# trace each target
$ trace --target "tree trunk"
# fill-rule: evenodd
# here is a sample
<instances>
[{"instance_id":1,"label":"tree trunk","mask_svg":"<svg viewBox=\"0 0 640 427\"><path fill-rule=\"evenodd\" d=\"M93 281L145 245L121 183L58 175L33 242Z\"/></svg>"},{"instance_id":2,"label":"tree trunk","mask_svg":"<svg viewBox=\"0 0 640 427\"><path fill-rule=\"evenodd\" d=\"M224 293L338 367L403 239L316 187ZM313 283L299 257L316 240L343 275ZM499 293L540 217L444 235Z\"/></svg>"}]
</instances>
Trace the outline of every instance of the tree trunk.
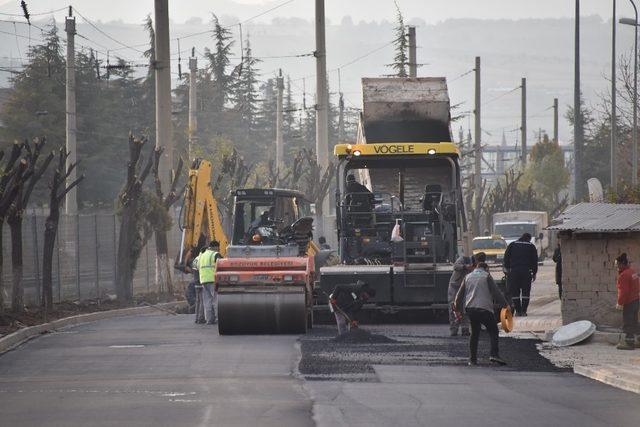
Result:
<instances>
[{"instance_id":1,"label":"tree trunk","mask_svg":"<svg viewBox=\"0 0 640 427\"><path fill-rule=\"evenodd\" d=\"M22 216L18 215L10 219L9 222L11 234L11 241L12 287L12 311L16 313L21 313L24 309L23 269L22 234Z\"/></svg>"},{"instance_id":2,"label":"tree trunk","mask_svg":"<svg viewBox=\"0 0 640 427\"><path fill-rule=\"evenodd\" d=\"M4 314L4 291L5 293L3 278L3 234L4 218L0 218L0 314Z\"/></svg>"},{"instance_id":3,"label":"tree trunk","mask_svg":"<svg viewBox=\"0 0 640 427\"><path fill-rule=\"evenodd\" d=\"M59 206L52 206L50 208L50 212L45 224L45 229L43 251L43 280L42 297L43 305L47 313L53 309L53 281L52 277L53 263L53 259L55 248L55 243L59 219Z\"/></svg>"},{"instance_id":4,"label":"tree trunk","mask_svg":"<svg viewBox=\"0 0 640 427\"><path fill-rule=\"evenodd\" d=\"M168 240L166 231L155 231L156 247L156 281L159 294L165 292L171 295L173 294L173 288L168 256Z\"/></svg>"},{"instance_id":5,"label":"tree trunk","mask_svg":"<svg viewBox=\"0 0 640 427\"><path fill-rule=\"evenodd\" d=\"M129 204L124 207L122 213L118 246L117 259L117 268L116 293L118 300L125 301L132 301L133 293L133 276L137 259L134 255L134 250L136 231L135 214L137 207L137 200L131 200Z\"/></svg>"}]
</instances>

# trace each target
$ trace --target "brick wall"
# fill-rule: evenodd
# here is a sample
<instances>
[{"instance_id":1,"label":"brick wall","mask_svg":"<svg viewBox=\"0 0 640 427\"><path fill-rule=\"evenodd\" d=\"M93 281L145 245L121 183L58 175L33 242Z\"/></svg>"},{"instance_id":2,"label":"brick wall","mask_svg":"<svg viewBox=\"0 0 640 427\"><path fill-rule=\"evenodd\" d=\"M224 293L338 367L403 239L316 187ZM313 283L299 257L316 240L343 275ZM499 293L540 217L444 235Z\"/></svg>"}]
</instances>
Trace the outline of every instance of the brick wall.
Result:
<instances>
[{"instance_id":1,"label":"brick wall","mask_svg":"<svg viewBox=\"0 0 640 427\"><path fill-rule=\"evenodd\" d=\"M598 325L621 326L622 322L621 312L615 310L617 291L615 287L617 272L614 262L616 257L623 252L627 253L635 270L640 269L640 233L596 234L575 235L560 234L562 249L563 281L562 316L564 325L579 320L590 320Z\"/></svg>"}]
</instances>

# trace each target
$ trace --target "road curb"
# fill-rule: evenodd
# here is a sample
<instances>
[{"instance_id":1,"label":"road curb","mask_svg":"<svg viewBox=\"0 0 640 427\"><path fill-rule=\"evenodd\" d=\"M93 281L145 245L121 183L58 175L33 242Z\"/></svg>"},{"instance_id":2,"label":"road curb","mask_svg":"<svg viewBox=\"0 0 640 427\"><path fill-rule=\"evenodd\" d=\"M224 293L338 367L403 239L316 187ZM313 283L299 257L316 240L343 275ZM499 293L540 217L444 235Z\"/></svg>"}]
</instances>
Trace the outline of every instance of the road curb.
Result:
<instances>
[{"instance_id":1,"label":"road curb","mask_svg":"<svg viewBox=\"0 0 640 427\"><path fill-rule=\"evenodd\" d=\"M635 393L640 394L640 376L636 376L635 380L626 378L612 369L594 366L574 365L574 373L584 376L589 378L609 385L618 388Z\"/></svg>"},{"instance_id":2,"label":"road curb","mask_svg":"<svg viewBox=\"0 0 640 427\"><path fill-rule=\"evenodd\" d=\"M24 328L0 338L0 354L12 349L31 339L44 333L66 327L115 317L156 313L162 312L157 309L171 309L186 304L183 300L178 302L163 303L156 306L146 306L109 310L84 314L58 319L51 322Z\"/></svg>"}]
</instances>

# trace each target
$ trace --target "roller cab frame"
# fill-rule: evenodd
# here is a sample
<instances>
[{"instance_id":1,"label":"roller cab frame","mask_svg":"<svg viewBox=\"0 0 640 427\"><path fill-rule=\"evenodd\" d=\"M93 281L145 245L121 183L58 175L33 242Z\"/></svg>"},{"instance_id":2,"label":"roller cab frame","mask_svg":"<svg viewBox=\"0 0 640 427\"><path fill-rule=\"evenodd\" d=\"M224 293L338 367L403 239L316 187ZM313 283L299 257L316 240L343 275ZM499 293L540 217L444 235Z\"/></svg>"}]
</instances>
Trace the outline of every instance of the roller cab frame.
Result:
<instances>
[{"instance_id":1,"label":"roller cab frame","mask_svg":"<svg viewBox=\"0 0 640 427\"><path fill-rule=\"evenodd\" d=\"M232 235L230 244L227 248L227 256L217 262L216 279L219 296L219 330L221 334L304 333L312 324L312 294L315 275L314 257L318 248L311 242L312 222L309 206L302 193L293 190L275 189L240 189L235 192Z\"/></svg>"}]
</instances>

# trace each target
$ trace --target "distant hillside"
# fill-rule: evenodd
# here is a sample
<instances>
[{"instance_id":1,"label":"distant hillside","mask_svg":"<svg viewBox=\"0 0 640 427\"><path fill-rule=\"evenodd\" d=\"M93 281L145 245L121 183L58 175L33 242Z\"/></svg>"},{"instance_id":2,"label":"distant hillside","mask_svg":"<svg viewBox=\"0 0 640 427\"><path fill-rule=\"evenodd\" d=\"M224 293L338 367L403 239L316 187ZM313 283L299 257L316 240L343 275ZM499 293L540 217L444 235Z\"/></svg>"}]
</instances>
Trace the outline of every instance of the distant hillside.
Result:
<instances>
[{"instance_id":1,"label":"distant hillside","mask_svg":"<svg viewBox=\"0 0 640 427\"><path fill-rule=\"evenodd\" d=\"M459 104L458 112L473 110L473 75L458 77L473 68L475 55L482 56L485 142L499 144L504 129L510 144L518 134L520 104L519 91L504 94L519 85L521 77L528 77L529 140L540 127L550 131L552 124L550 107L555 96L559 98L563 115L573 96L573 21L569 19L509 20L454 19L431 25L415 19L410 22L418 26L419 62L424 64L419 71L419 75L443 75L449 78L452 103ZM339 88L337 67L342 66L340 86L346 97L348 108L361 106L359 77L384 75L391 71L384 65L390 62L393 55L391 46L383 46L392 39L393 26L388 22L360 22L346 16L341 22L330 25L327 30L327 39L330 86L333 93ZM315 84L313 57L273 58L268 57L309 54L315 47L312 22L297 18L275 18L268 24L244 25L244 37L250 37L254 55L263 58L260 67L264 76L273 76L279 67L292 77L297 98L301 101L306 88L306 103L312 103ZM606 90L610 55L610 26L599 17L583 18L583 93L588 102L597 103L597 94ZM28 38L15 38L13 24L0 22L0 67L19 68L28 48ZM147 41L141 25L113 23L99 24L101 29L126 44L136 45ZM206 30L210 27L198 17L183 24L173 24L172 32L173 71L177 74L177 37ZM77 44L98 47L102 52L107 47L114 49L121 47L79 20L78 31L86 39L78 38ZM180 43L183 71L187 68L188 49L193 45L200 54L211 43L208 34L183 39ZM628 52L631 46L632 30L620 27L620 52ZM114 53L141 64L145 62L137 51L122 49ZM571 132L565 121L561 120L560 140L570 140ZM0 71L0 85L6 86L9 73ZM24 37L28 34L24 25L17 25L18 34ZM39 37L39 31L31 28L32 41ZM458 123L466 128L469 121L464 119ZM233 18L226 18L225 22L238 22ZM238 37L237 27L233 27L234 35ZM200 67L206 63L200 59Z\"/></svg>"}]
</instances>

